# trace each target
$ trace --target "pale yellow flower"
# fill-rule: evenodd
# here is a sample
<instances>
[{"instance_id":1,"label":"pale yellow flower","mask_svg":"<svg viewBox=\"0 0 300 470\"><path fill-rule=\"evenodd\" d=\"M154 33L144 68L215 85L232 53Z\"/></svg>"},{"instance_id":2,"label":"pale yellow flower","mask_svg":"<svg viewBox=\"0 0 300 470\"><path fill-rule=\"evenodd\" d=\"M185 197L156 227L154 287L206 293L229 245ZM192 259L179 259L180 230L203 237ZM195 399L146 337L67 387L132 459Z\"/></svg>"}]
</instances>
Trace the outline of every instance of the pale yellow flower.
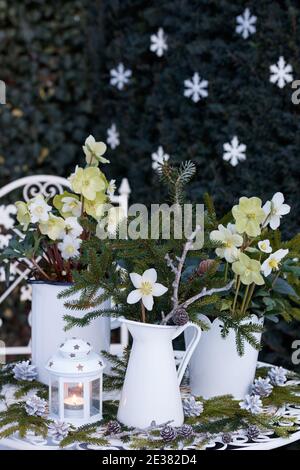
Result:
<instances>
[{"instance_id":1,"label":"pale yellow flower","mask_svg":"<svg viewBox=\"0 0 300 470\"><path fill-rule=\"evenodd\" d=\"M97 220L103 215L104 210L104 206L106 203L108 199L105 193L99 191L96 195L95 199L92 201L85 199L84 202L84 209L87 214L91 216Z\"/></svg>"},{"instance_id":2,"label":"pale yellow flower","mask_svg":"<svg viewBox=\"0 0 300 470\"><path fill-rule=\"evenodd\" d=\"M53 200L53 205L60 213L64 218L72 217L72 216L76 217L80 217L82 208L82 205L79 199L79 196L65 191L63 193L55 196Z\"/></svg>"},{"instance_id":3,"label":"pale yellow flower","mask_svg":"<svg viewBox=\"0 0 300 470\"><path fill-rule=\"evenodd\" d=\"M241 197L238 205L235 205L232 209L232 213L235 219L236 224L236 228L239 233L246 233L249 237L254 237L258 236L261 232L260 224L265 220L265 214L262 208L262 202L260 198L254 197L249 198L245 197Z\"/></svg>"},{"instance_id":4,"label":"pale yellow flower","mask_svg":"<svg viewBox=\"0 0 300 470\"><path fill-rule=\"evenodd\" d=\"M47 235L51 240L55 241L59 239L64 238L63 237L65 233L65 222L63 218L55 216L51 213L48 222L40 223L39 228L41 232L43 235Z\"/></svg>"},{"instance_id":5,"label":"pale yellow flower","mask_svg":"<svg viewBox=\"0 0 300 470\"><path fill-rule=\"evenodd\" d=\"M240 276L240 279L243 284L248 285L254 283L258 285L264 285L264 279L260 273L261 269L261 265L259 261L252 259L245 254L240 252L239 260L233 263L232 266L234 273Z\"/></svg>"},{"instance_id":6,"label":"pale yellow flower","mask_svg":"<svg viewBox=\"0 0 300 470\"><path fill-rule=\"evenodd\" d=\"M17 216L16 216L18 221L22 227L23 230L26 231L30 223L31 219L30 213L28 209L28 207L26 203L21 201L19 201L15 203L15 205L17 209Z\"/></svg>"},{"instance_id":7,"label":"pale yellow flower","mask_svg":"<svg viewBox=\"0 0 300 470\"><path fill-rule=\"evenodd\" d=\"M87 139L85 141L85 145L83 146L83 150L85 154L86 158L86 161L88 165L97 165L99 162L104 163L109 163L109 160L101 156L106 152L107 147L105 143L101 142L96 142L94 137L90 134Z\"/></svg>"},{"instance_id":8,"label":"pale yellow flower","mask_svg":"<svg viewBox=\"0 0 300 470\"><path fill-rule=\"evenodd\" d=\"M77 194L82 194L87 200L92 201L96 198L96 194L99 192L105 192L107 187L107 181L104 174L96 167L89 167L84 169L77 166L75 173L70 176L69 178L73 191Z\"/></svg>"}]
</instances>

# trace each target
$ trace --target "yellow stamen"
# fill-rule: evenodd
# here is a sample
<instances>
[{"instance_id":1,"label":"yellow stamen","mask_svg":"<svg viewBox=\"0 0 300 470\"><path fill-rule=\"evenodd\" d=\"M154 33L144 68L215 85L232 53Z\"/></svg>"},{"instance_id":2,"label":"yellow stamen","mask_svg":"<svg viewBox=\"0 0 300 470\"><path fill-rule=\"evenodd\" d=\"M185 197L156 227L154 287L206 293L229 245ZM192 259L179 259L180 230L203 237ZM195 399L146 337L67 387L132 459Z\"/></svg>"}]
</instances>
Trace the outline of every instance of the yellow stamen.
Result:
<instances>
[{"instance_id":1,"label":"yellow stamen","mask_svg":"<svg viewBox=\"0 0 300 470\"><path fill-rule=\"evenodd\" d=\"M144 295L150 295L152 292L152 284L148 281L143 281L141 285L140 290L143 296Z\"/></svg>"}]
</instances>

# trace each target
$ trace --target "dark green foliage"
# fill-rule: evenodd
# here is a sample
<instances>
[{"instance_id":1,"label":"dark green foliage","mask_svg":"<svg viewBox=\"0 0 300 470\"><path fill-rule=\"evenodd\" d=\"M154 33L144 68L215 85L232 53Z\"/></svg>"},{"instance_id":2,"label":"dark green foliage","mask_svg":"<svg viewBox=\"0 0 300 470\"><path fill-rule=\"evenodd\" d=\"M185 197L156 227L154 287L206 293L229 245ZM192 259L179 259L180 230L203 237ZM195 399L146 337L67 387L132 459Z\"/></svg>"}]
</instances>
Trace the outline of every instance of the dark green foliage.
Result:
<instances>
[{"instance_id":1,"label":"dark green foliage","mask_svg":"<svg viewBox=\"0 0 300 470\"><path fill-rule=\"evenodd\" d=\"M10 405L5 411L0 412L0 438L8 437L16 432L19 432L20 437L23 438L25 437L27 432L31 431L38 435L45 437L47 436L48 428L49 421L44 418L37 416L32 416L28 415L25 409L24 403L21 402Z\"/></svg>"},{"instance_id":2,"label":"dark green foliage","mask_svg":"<svg viewBox=\"0 0 300 470\"><path fill-rule=\"evenodd\" d=\"M109 375L104 374L104 382L103 386L105 391L120 390L122 389L128 362L130 353L130 348L128 347L124 349L123 355L121 358L117 356L111 354L105 351L102 351L101 354L111 366L111 370Z\"/></svg>"},{"instance_id":3,"label":"dark green foliage","mask_svg":"<svg viewBox=\"0 0 300 470\"><path fill-rule=\"evenodd\" d=\"M60 2L56 0L49 2L38 0L2 0L0 6L0 15L1 37L0 45L1 79L6 82L7 104L0 106L0 123L3 130L0 146L0 187L11 180L30 174L43 173L58 174L65 176L82 155L81 145L92 129L92 109L88 68L86 28L88 0L76 0Z\"/></svg>"}]
</instances>

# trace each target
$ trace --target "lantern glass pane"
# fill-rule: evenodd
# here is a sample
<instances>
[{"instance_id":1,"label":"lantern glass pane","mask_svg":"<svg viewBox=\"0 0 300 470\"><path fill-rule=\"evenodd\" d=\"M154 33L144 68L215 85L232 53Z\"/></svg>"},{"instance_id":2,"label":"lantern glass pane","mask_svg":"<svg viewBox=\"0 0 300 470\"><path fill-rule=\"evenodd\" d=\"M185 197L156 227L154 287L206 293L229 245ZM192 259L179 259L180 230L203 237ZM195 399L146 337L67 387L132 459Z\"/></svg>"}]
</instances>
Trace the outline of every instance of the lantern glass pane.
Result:
<instances>
[{"instance_id":1,"label":"lantern glass pane","mask_svg":"<svg viewBox=\"0 0 300 470\"><path fill-rule=\"evenodd\" d=\"M84 418L84 398L83 391L84 393L84 388L82 383L78 383L64 383L64 414L65 418Z\"/></svg>"},{"instance_id":2,"label":"lantern glass pane","mask_svg":"<svg viewBox=\"0 0 300 470\"><path fill-rule=\"evenodd\" d=\"M100 412L100 379L97 379L90 382L90 416L94 416Z\"/></svg>"},{"instance_id":3,"label":"lantern glass pane","mask_svg":"<svg viewBox=\"0 0 300 470\"><path fill-rule=\"evenodd\" d=\"M51 396L50 413L54 415L59 415L59 384L57 380L52 380L51 383Z\"/></svg>"}]
</instances>

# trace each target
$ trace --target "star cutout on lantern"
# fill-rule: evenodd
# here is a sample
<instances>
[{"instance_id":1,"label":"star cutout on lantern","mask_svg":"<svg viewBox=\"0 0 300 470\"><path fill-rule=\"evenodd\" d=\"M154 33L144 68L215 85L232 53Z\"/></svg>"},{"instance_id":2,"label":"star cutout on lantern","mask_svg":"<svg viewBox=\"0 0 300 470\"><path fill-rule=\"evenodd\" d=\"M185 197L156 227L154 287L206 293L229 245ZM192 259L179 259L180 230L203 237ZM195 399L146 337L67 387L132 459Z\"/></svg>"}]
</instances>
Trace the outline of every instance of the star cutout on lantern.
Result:
<instances>
[{"instance_id":1,"label":"star cutout on lantern","mask_svg":"<svg viewBox=\"0 0 300 470\"><path fill-rule=\"evenodd\" d=\"M87 351L87 355L91 354L90 353L90 351Z\"/></svg>"},{"instance_id":2,"label":"star cutout on lantern","mask_svg":"<svg viewBox=\"0 0 300 470\"><path fill-rule=\"evenodd\" d=\"M76 357L76 354L72 353L70 355L71 359L72 358Z\"/></svg>"},{"instance_id":3,"label":"star cutout on lantern","mask_svg":"<svg viewBox=\"0 0 300 470\"><path fill-rule=\"evenodd\" d=\"M90 343L89 342L85 343L89 346L90 346Z\"/></svg>"},{"instance_id":4,"label":"star cutout on lantern","mask_svg":"<svg viewBox=\"0 0 300 470\"><path fill-rule=\"evenodd\" d=\"M53 362L51 362L53 361L49 362L49 367L52 367L53 366Z\"/></svg>"},{"instance_id":5,"label":"star cutout on lantern","mask_svg":"<svg viewBox=\"0 0 300 470\"><path fill-rule=\"evenodd\" d=\"M83 369L83 365L79 364L75 367L77 367L78 371L82 371Z\"/></svg>"},{"instance_id":6,"label":"star cutout on lantern","mask_svg":"<svg viewBox=\"0 0 300 470\"><path fill-rule=\"evenodd\" d=\"M102 366L103 365L101 361L98 362L98 363L101 368Z\"/></svg>"},{"instance_id":7,"label":"star cutout on lantern","mask_svg":"<svg viewBox=\"0 0 300 470\"><path fill-rule=\"evenodd\" d=\"M80 348L81 347L77 344L75 345L74 346L74 350L79 350Z\"/></svg>"},{"instance_id":8,"label":"star cutout on lantern","mask_svg":"<svg viewBox=\"0 0 300 470\"><path fill-rule=\"evenodd\" d=\"M60 347L61 349L64 345L64 343L61 343Z\"/></svg>"}]
</instances>

